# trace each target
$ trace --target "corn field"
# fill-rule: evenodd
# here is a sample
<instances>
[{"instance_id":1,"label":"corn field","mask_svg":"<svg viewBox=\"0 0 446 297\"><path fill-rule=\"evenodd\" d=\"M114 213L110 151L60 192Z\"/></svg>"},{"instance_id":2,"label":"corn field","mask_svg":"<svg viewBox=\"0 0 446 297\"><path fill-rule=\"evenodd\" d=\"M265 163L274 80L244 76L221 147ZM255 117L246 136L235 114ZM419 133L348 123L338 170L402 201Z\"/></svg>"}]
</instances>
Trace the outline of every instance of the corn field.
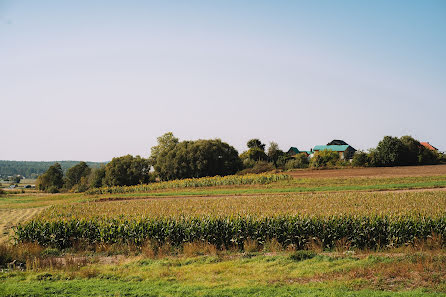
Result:
<instances>
[{"instance_id":1,"label":"corn field","mask_svg":"<svg viewBox=\"0 0 446 297\"><path fill-rule=\"evenodd\" d=\"M283 180L290 180L293 178L286 174L251 174L247 175L236 175L196 178L176 180L132 186L119 186L111 187L93 188L87 191L86 194L108 194L125 193L148 192L156 190L169 189L189 188L206 187L217 186L238 185L267 184Z\"/></svg>"},{"instance_id":2,"label":"corn field","mask_svg":"<svg viewBox=\"0 0 446 297\"><path fill-rule=\"evenodd\" d=\"M366 216L396 216L419 215L430 217L442 216L446 214L446 191L415 192L377 192L373 193L361 192L321 193L297 193L254 195L232 195L213 197L197 197L165 198L118 200L113 199L97 201L96 200L79 203L69 203L51 206L40 213L36 219L43 221L51 221L73 219L114 218L119 217L131 220L146 217L156 218L161 217L177 218L182 217L211 217L248 216L260 218L278 216L347 216L351 215Z\"/></svg>"},{"instance_id":3,"label":"corn field","mask_svg":"<svg viewBox=\"0 0 446 297\"><path fill-rule=\"evenodd\" d=\"M241 250L246 239L255 240L262 245L266 240L275 238L284 247L292 245L297 249L303 249L310 243L316 241L325 249L332 249L339 241L348 242L352 248L367 248L372 249L398 246L411 243L417 240L424 240L433 235L440 239L442 244L446 244L446 216L437 217L413 216L392 217L388 216L341 216L321 217L285 216L260 218L235 216L222 218L204 217L162 218L118 219L93 219L79 220L75 219L49 222L35 220L16 227L15 234L17 242L35 242L41 245L62 248L68 248L79 242L91 244L104 243L126 243L140 245L148 241L155 241L159 243L167 242L175 246L190 242L206 242L221 248L239 247Z\"/></svg>"}]
</instances>

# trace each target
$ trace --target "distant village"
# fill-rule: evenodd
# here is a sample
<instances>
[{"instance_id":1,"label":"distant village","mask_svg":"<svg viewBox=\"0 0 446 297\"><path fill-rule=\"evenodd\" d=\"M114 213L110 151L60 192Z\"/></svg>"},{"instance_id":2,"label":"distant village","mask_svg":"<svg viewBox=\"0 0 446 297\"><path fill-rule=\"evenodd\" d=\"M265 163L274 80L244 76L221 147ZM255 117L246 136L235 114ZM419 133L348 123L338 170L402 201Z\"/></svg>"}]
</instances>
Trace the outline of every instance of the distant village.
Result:
<instances>
[{"instance_id":1,"label":"distant village","mask_svg":"<svg viewBox=\"0 0 446 297\"><path fill-rule=\"evenodd\" d=\"M307 157L312 158L315 153L321 151L325 151L323 150L338 152L340 159L345 160L352 160L354 155L357 150L344 141L335 139L325 145L317 145L313 148L308 151L304 150L300 150L296 147L292 147L288 150L287 154L290 156L295 156L301 153L307 154ZM420 144L429 150L438 152L438 149L432 145L428 142L420 142Z\"/></svg>"}]
</instances>

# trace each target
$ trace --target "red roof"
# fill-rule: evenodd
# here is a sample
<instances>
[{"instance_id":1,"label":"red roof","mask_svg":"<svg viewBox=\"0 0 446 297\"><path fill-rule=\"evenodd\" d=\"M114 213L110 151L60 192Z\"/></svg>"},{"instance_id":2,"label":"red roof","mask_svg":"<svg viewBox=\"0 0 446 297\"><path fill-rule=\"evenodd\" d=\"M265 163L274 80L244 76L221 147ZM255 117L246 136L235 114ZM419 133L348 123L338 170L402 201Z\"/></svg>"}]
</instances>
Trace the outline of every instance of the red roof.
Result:
<instances>
[{"instance_id":1,"label":"red roof","mask_svg":"<svg viewBox=\"0 0 446 297\"><path fill-rule=\"evenodd\" d=\"M421 146L422 145L428 149L433 151L437 151L438 149L434 147L430 144L428 143L430 142L420 142Z\"/></svg>"}]
</instances>

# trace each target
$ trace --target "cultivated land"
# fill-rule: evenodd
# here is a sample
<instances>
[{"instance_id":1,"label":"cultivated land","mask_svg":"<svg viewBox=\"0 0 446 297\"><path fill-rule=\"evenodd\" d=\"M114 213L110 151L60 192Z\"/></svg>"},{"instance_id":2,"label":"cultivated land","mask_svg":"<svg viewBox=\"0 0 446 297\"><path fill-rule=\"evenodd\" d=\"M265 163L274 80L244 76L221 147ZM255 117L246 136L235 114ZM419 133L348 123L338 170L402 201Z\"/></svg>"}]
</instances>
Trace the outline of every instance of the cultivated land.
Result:
<instances>
[{"instance_id":1,"label":"cultivated land","mask_svg":"<svg viewBox=\"0 0 446 297\"><path fill-rule=\"evenodd\" d=\"M15 269L5 269L0 275L0 295L29 296L39 295L84 296L330 296L446 296L446 165L433 166L302 171L288 172L293 178L259 184L199 186L182 183L164 185L165 189L118 189L90 194L46 194L29 192L12 194L0 197L0 240L6 241L13 225L21 222L27 228L21 238L32 238L42 244L22 243L13 248L3 245L0 255L15 254ZM295 237L295 227L308 236ZM31 218L34 225L27 224Z\"/></svg>"},{"instance_id":2,"label":"cultivated land","mask_svg":"<svg viewBox=\"0 0 446 297\"><path fill-rule=\"evenodd\" d=\"M446 163L441 165L412 166L390 167L357 168L352 168L320 170L299 170L291 171L289 174L296 178L309 178L313 177L317 178L336 177L394 177L417 176L423 176L446 175Z\"/></svg>"}]
</instances>

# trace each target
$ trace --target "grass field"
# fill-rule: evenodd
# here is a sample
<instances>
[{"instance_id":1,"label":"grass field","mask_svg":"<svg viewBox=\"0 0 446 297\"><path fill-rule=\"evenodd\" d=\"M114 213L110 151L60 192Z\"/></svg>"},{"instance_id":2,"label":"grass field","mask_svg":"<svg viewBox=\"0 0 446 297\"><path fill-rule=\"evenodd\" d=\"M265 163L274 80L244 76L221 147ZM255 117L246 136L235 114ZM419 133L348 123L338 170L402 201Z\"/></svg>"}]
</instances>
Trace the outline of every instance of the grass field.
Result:
<instances>
[{"instance_id":1,"label":"grass field","mask_svg":"<svg viewBox=\"0 0 446 297\"><path fill-rule=\"evenodd\" d=\"M440 296L446 296L446 165L384 169L356 169L301 171L289 172L293 179L283 178L262 183L216 184L212 181L184 183L180 182L136 190L118 189L118 193L65 194L19 193L0 196L0 241L6 242L13 226L19 223L28 228L26 238L35 238L41 245L22 243L14 247L0 245L0 259L11 256L21 265L0 273L0 296L62 295L67 296L116 296L125 295L164 296ZM217 244L223 233L227 241L224 245Z\"/></svg>"}]
</instances>

